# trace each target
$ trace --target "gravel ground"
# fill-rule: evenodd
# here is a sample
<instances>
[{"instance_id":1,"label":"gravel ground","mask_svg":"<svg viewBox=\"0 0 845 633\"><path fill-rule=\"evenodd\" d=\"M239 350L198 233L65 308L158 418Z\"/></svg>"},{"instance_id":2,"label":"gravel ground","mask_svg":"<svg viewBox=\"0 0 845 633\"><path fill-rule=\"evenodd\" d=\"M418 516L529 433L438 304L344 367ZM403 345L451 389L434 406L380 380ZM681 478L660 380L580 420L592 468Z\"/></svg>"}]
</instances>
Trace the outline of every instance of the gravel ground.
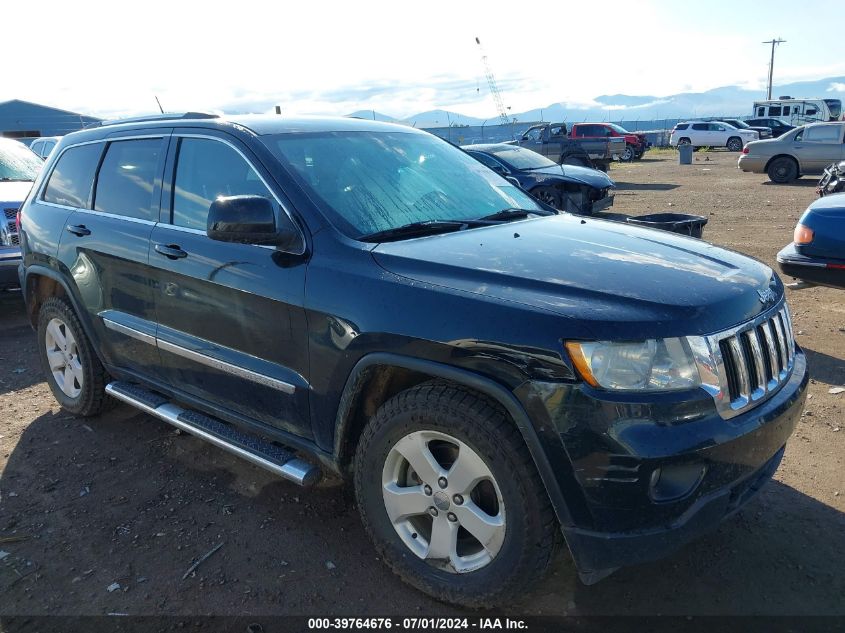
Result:
<instances>
[{"instance_id":1,"label":"gravel ground","mask_svg":"<svg viewBox=\"0 0 845 633\"><path fill-rule=\"evenodd\" d=\"M0 615L31 614L253 614L444 614L457 612L401 584L375 556L344 487L330 485L307 492L123 405L98 419L78 420L61 412L40 375L33 333L25 319L19 293L5 293L0 302ZM658 562L624 569L590 588L576 582L566 555L560 554L547 580L510 611L522 614L845 614L845 475L845 394L829 394L829 388L845 384L845 292L814 288L789 292L798 340L807 352L813 376L807 408L774 481L753 502L713 534ZM790 240L795 221L814 196L814 179L804 179L791 186L772 186L764 176L738 172L735 153L697 152L692 166L678 166L675 153L654 151L634 165L614 165L610 175L620 184L614 211L635 214L672 210L707 216L706 239L746 253L773 265L776 252ZM219 548L184 579L191 563L220 544Z\"/></svg>"}]
</instances>

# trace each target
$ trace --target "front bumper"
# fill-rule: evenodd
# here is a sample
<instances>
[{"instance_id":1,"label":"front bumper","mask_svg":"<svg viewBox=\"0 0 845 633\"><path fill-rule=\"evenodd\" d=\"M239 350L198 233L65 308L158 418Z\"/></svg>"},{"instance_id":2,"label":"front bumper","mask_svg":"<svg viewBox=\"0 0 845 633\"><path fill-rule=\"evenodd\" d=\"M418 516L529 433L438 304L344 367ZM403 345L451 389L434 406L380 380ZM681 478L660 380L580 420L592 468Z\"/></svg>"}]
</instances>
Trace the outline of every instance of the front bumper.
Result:
<instances>
[{"instance_id":1,"label":"front bumper","mask_svg":"<svg viewBox=\"0 0 845 633\"><path fill-rule=\"evenodd\" d=\"M790 243L777 254L777 263L783 274L787 276L797 278L808 283L822 285L841 289L845 289L845 260L835 260L803 255L796 250L794 243Z\"/></svg>"},{"instance_id":2,"label":"front bumper","mask_svg":"<svg viewBox=\"0 0 845 633\"><path fill-rule=\"evenodd\" d=\"M17 247L8 247L0 246L0 288L19 286L19 281L18 268L22 262L21 250Z\"/></svg>"},{"instance_id":3,"label":"front bumper","mask_svg":"<svg viewBox=\"0 0 845 633\"><path fill-rule=\"evenodd\" d=\"M563 491L572 512L572 523L561 528L582 578L596 580L615 568L661 558L701 535L716 528L720 522L744 505L774 473L802 410L809 378L804 353L797 349L792 373L778 393L751 410L726 421L717 414L711 397L703 392L699 400L690 400L688 394L667 395L662 403L634 402L632 398L612 400L581 386L545 399L551 423L557 427L578 488ZM667 472L701 472L675 497L655 500L656 485Z\"/></svg>"}]
</instances>

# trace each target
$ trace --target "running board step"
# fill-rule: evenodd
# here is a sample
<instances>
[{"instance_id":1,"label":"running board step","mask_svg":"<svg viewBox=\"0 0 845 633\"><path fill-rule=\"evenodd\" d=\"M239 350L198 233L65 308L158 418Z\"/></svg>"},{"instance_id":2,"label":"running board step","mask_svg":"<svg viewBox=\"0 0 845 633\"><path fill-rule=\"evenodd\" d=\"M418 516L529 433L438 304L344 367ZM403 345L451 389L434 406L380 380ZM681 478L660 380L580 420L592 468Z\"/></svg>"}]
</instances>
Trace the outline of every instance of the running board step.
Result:
<instances>
[{"instance_id":1,"label":"running board step","mask_svg":"<svg viewBox=\"0 0 845 633\"><path fill-rule=\"evenodd\" d=\"M301 486L311 486L318 482L322 475L318 467L294 456L292 452L256 436L244 433L216 419L195 411L175 405L161 395L130 383L117 381L106 384L105 391L112 397L166 422L181 430L196 436L202 439Z\"/></svg>"}]
</instances>

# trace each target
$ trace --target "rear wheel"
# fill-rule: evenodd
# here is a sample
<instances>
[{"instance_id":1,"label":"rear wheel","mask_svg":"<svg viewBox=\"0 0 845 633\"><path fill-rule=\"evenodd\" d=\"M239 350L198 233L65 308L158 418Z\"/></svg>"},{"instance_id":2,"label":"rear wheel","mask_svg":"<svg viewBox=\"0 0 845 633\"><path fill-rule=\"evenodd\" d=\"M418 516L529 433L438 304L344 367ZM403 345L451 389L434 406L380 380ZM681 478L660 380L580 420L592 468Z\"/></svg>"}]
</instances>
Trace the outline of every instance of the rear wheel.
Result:
<instances>
[{"instance_id":1,"label":"rear wheel","mask_svg":"<svg viewBox=\"0 0 845 633\"><path fill-rule=\"evenodd\" d=\"M767 174L772 182L780 184L788 183L799 177L798 166L794 159L787 157L780 157L771 161L767 169Z\"/></svg>"},{"instance_id":2,"label":"rear wheel","mask_svg":"<svg viewBox=\"0 0 845 633\"><path fill-rule=\"evenodd\" d=\"M681 137L678 142L678 146L684 145L688 145L692 144L690 139L686 137Z\"/></svg>"},{"instance_id":3,"label":"rear wheel","mask_svg":"<svg viewBox=\"0 0 845 633\"><path fill-rule=\"evenodd\" d=\"M104 389L107 379L107 374L92 348L72 307L61 298L53 297L46 300L40 309L38 323L38 341L42 366L52 393L63 409L75 415L90 416L98 414L112 402L106 395Z\"/></svg>"},{"instance_id":4,"label":"rear wheel","mask_svg":"<svg viewBox=\"0 0 845 633\"><path fill-rule=\"evenodd\" d=\"M743 150L743 142L741 138L737 137L730 137L726 144L727 151L736 152Z\"/></svg>"},{"instance_id":5,"label":"rear wheel","mask_svg":"<svg viewBox=\"0 0 845 633\"><path fill-rule=\"evenodd\" d=\"M513 601L544 573L552 556L557 532L556 521L550 503L524 442L515 427L491 401L470 391L440 383L427 383L398 394L379 409L362 435L355 457L355 491L364 527L387 564L405 581L440 600L473 607L496 606Z\"/></svg>"},{"instance_id":6,"label":"rear wheel","mask_svg":"<svg viewBox=\"0 0 845 633\"><path fill-rule=\"evenodd\" d=\"M553 187L537 187L530 192L535 198L556 209L561 210L563 209L562 198L560 191Z\"/></svg>"}]
</instances>

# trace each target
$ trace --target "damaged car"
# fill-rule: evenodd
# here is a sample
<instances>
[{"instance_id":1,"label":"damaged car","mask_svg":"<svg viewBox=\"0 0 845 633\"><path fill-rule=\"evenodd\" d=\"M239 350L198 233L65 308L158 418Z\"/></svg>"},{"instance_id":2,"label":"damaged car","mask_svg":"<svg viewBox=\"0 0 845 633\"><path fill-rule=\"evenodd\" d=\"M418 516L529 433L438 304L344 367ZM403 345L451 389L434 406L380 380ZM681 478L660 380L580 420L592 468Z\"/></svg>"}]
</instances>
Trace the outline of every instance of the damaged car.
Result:
<instances>
[{"instance_id":1,"label":"damaged car","mask_svg":"<svg viewBox=\"0 0 845 633\"><path fill-rule=\"evenodd\" d=\"M506 178L515 180L521 188L542 202L559 210L588 215L609 209L614 203L615 183L603 171L572 165L560 165L533 151L508 144L478 144L465 146L461 148L480 162Z\"/></svg>"}]
</instances>

